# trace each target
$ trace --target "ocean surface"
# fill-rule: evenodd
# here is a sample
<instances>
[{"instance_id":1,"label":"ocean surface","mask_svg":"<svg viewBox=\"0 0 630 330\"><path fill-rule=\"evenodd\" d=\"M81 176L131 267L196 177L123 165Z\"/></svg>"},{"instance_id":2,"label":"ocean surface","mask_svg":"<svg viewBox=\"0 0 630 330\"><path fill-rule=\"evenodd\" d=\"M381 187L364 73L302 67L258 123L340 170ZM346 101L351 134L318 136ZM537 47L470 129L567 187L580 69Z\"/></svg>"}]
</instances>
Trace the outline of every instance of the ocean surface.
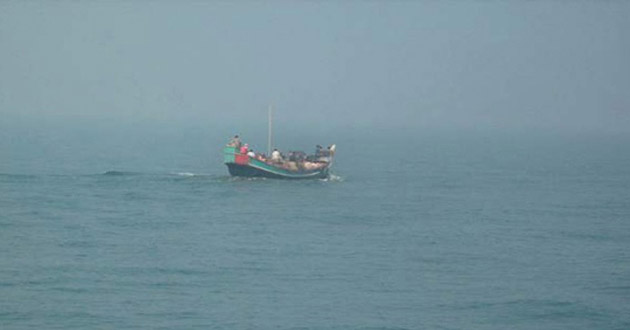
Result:
<instances>
[{"instance_id":1,"label":"ocean surface","mask_svg":"<svg viewBox=\"0 0 630 330\"><path fill-rule=\"evenodd\" d=\"M222 162L221 148L233 132L206 132L201 128L139 131L50 127L43 130L5 127L0 136L0 329L630 329L630 141L627 137L571 134L547 135L473 132L453 134L421 132L345 131L304 138L293 132L277 139L288 146L312 148L317 143L339 145L332 176L329 180L297 181L231 178Z\"/></svg>"}]
</instances>

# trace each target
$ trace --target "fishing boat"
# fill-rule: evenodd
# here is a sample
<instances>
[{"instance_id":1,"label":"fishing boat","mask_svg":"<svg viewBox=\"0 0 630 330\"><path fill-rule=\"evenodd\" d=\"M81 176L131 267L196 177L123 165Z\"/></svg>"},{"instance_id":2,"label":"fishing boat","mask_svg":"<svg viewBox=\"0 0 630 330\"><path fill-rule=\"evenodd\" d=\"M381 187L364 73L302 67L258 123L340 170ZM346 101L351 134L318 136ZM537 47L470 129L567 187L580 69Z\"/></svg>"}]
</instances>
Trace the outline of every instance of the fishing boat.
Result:
<instances>
[{"instance_id":1,"label":"fishing boat","mask_svg":"<svg viewBox=\"0 0 630 330\"><path fill-rule=\"evenodd\" d=\"M257 157L252 157L239 151L236 147L230 146L224 147L224 161L228 168L229 172L232 176L247 177L262 177L284 179L323 179L328 177L330 168L332 164L332 156L316 161L306 161L300 162L286 161L276 162ZM299 166L302 164L316 164L314 168L309 168L305 166Z\"/></svg>"},{"instance_id":2,"label":"fishing boat","mask_svg":"<svg viewBox=\"0 0 630 330\"><path fill-rule=\"evenodd\" d=\"M242 146L239 139L230 141L224 148L224 163L227 165L230 175L241 177L261 177L281 179L324 179L328 177L330 169L333 163L333 159L336 147L334 144L325 149L318 146L315 154L307 155L303 152L291 152L285 156L275 149L272 152L272 110L270 106L268 121L268 152L266 155L249 153L247 148Z\"/></svg>"}]
</instances>

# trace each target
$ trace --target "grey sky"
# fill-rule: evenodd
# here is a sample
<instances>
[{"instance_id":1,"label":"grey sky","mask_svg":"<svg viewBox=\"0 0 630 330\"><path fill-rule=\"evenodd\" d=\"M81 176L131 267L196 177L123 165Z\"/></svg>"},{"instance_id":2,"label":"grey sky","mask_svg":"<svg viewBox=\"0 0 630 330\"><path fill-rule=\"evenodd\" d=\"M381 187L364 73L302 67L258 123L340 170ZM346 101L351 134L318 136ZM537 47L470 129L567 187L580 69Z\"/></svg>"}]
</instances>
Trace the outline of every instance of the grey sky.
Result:
<instances>
[{"instance_id":1,"label":"grey sky","mask_svg":"<svg viewBox=\"0 0 630 330\"><path fill-rule=\"evenodd\" d=\"M333 118L344 125L423 127L437 126L524 127L625 131L630 125L630 1L547 1L283 2L209 2L151 1L107 2L0 1L0 115L6 118L34 119L73 118L110 121L193 121L210 125L225 122L266 120L266 106L272 101L282 121L323 123Z\"/></svg>"}]
</instances>

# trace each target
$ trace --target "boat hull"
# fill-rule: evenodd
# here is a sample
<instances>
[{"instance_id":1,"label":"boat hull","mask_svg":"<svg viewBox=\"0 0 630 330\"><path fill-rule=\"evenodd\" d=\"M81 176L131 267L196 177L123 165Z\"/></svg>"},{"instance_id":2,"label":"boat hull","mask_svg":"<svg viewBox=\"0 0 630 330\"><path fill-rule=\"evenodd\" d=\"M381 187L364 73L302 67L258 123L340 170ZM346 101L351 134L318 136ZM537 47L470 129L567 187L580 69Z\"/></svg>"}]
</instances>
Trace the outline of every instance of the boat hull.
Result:
<instances>
[{"instance_id":1,"label":"boat hull","mask_svg":"<svg viewBox=\"0 0 630 330\"><path fill-rule=\"evenodd\" d=\"M261 177L279 179L288 179L292 180L309 179L324 179L328 177L328 168L319 171L304 173L293 174L283 173L275 173L264 169L258 168L248 165L244 165L233 163L226 163L230 175L240 177Z\"/></svg>"}]
</instances>

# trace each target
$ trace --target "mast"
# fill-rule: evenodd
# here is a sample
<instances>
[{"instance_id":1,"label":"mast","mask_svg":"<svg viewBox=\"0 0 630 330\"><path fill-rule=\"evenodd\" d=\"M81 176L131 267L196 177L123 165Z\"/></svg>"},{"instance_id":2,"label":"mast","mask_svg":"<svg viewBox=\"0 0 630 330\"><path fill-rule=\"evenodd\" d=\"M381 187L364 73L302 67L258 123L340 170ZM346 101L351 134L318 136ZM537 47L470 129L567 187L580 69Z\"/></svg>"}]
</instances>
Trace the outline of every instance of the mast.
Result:
<instances>
[{"instance_id":1,"label":"mast","mask_svg":"<svg viewBox=\"0 0 630 330\"><path fill-rule=\"evenodd\" d=\"M268 151L267 156L269 157L271 156L272 148L272 107L273 106L269 105L268 112Z\"/></svg>"}]
</instances>

